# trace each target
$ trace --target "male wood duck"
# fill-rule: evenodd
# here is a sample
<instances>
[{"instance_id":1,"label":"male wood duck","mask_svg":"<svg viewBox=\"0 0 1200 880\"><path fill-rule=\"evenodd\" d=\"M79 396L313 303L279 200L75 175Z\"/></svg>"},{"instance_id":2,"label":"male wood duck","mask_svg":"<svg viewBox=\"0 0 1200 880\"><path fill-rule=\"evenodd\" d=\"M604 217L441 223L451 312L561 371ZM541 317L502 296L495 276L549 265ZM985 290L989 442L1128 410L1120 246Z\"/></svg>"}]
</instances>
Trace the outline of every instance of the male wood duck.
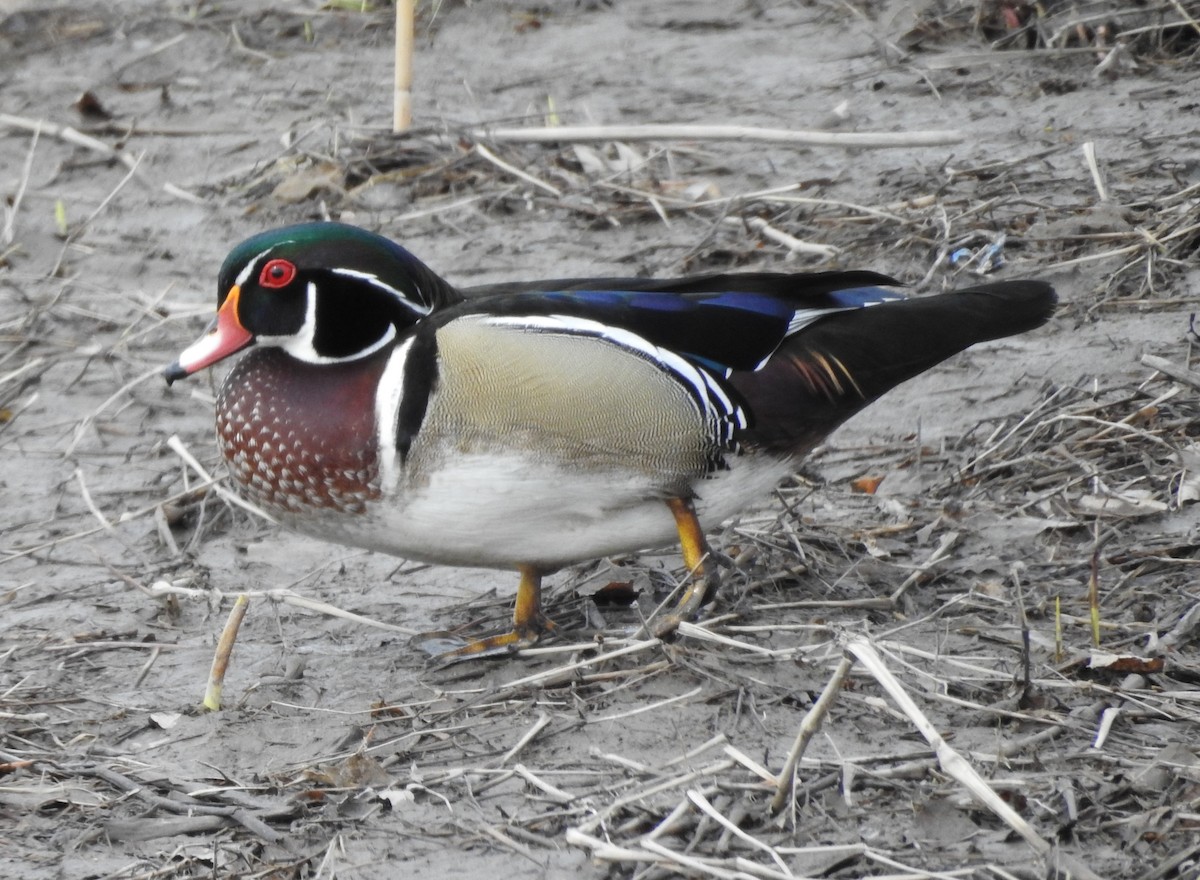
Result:
<instances>
[{"instance_id":1,"label":"male wood duck","mask_svg":"<svg viewBox=\"0 0 1200 880\"><path fill-rule=\"evenodd\" d=\"M541 610L542 575L576 562L679 542L692 580L673 611L654 631L664 634L695 613L716 588L704 533L769 492L834 428L888 390L975 343L1021 333L1045 323L1057 301L1051 286L1039 281L1000 281L946 294L907 299L892 289L898 282L871 272L717 274L666 280L610 278L518 282L460 292L397 244L363 229L335 223L310 223L269 231L237 245L220 269L215 323L164 372L169 383L247 349L222 386L216 405L220 447L243 494L286 525L319 538L437 564L514 569L520 574L512 630L446 651L447 660L531 646L553 626Z\"/></svg>"}]
</instances>

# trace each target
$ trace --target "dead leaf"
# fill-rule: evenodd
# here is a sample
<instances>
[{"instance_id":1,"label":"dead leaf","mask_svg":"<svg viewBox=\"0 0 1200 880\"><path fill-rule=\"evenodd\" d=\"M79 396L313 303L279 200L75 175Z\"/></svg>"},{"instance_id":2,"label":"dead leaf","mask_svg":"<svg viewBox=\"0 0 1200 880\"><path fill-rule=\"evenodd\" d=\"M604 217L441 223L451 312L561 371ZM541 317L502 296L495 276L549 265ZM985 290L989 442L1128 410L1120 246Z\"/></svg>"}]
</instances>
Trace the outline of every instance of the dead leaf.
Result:
<instances>
[{"instance_id":1,"label":"dead leaf","mask_svg":"<svg viewBox=\"0 0 1200 880\"><path fill-rule=\"evenodd\" d=\"M337 165L330 163L322 163L300 169L290 174L277 184L272 193L273 197L282 202L290 204L307 200L316 192L324 190L342 191L342 171Z\"/></svg>"},{"instance_id":2,"label":"dead leaf","mask_svg":"<svg viewBox=\"0 0 1200 880\"><path fill-rule=\"evenodd\" d=\"M151 713L150 718L151 722L162 730L169 730L175 726L182 717L182 713L168 712L162 712L158 713Z\"/></svg>"},{"instance_id":3,"label":"dead leaf","mask_svg":"<svg viewBox=\"0 0 1200 880\"><path fill-rule=\"evenodd\" d=\"M990 579L988 580L983 580L975 584L972 591L986 597L999 600L1004 598L1006 591L1005 585L999 580Z\"/></svg>"},{"instance_id":4,"label":"dead leaf","mask_svg":"<svg viewBox=\"0 0 1200 880\"><path fill-rule=\"evenodd\" d=\"M376 759L360 753L355 753L347 758L334 769L334 774L338 787L344 787L363 788L387 785L392 781L392 777L381 766Z\"/></svg>"},{"instance_id":5,"label":"dead leaf","mask_svg":"<svg viewBox=\"0 0 1200 880\"><path fill-rule=\"evenodd\" d=\"M858 492L870 495L874 495L885 478L885 476L864 475L853 480L850 483L852 491Z\"/></svg>"},{"instance_id":6,"label":"dead leaf","mask_svg":"<svg viewBox=\"0 0 1200 880\"><path fill-rule=\"evenodd\" d=\"M1093 652L1085 664L1086 668L1122 674L1145 674L1162 672L1164 667L1163 657L1143 658L1132 655L1119 655L1100 652Z\"/></svg>"},{"instance_id":7,"label":"dead leaf","mask_svg":"<svg viewBox=\"0 0 1200 880\"><path fill-rule=\"evenodd\" d=\"M607 164L593 148L583 145L572 145L573 152L583 171L586 175L602 175L608 172Z\"/></svg>"},{"instance_id":8,"label":"dead leaf","mask_svg":"<svg viewBox=\"0 0 1200 880\"><path fill-rule=\"evenodd\" d=\"M411 789L406 788L404 789L389 789L378 792L378 797L388 803L390 808L394 811L404 806L415 802L415 795Z\"/></svg>"},{"instance_id":9,"label":"dead leaf","mask_svg":"<svg viewBox=\"0 0 1200 880\"><path fill-rule=\"evenodd\" d=\"M94 121L107 121L112 119L112 115L102 104L96 95L90 90L84 92L72 106L85 120Z\"/></svg>"}]
</instances>

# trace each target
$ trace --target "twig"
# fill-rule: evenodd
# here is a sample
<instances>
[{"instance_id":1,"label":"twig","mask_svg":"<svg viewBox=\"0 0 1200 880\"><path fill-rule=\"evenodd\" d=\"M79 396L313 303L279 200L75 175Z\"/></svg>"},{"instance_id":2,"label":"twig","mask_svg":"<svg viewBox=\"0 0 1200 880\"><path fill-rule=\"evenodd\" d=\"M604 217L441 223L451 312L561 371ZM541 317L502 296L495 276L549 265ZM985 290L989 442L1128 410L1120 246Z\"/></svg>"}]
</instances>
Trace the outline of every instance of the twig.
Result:
<instances>
[{"instance_id":1,"label":"twig","mask_svg":"<svg viewBox=\"0 0 1200 880\"><path fill-rule=\"evenodd\" d=\"M11 205L6 207L6 217L2 235L0 235L0 239L6 246L11 245L15 238L14 227L16 218L31 174L33 160L41 129L40 121L34 128L25 160L17 190L12 198Z\"/></svg>"},{"instance_id":2,"label":"twig","mask_svg":"<svg viewBox=\"0 0 1200 880\"><path fill-rule=\"evenodd\" d=\"M481 144L476 144L474 149L477 154L506 172L556 197L562 197L562 192L555 187L502 160Z\"/></svg>"},{"instance_id":3,"label":"twig","mask_svg":"<svg viewBox=\"0 0 1200 880\"><path fill-rule=\"evenodd\" d=\"M722 773L737 765L733 760L723 759L711 763L692 771L681 774L619 798L606 805L603 810L591 816L579 826L580 830L590 831L605 822L607 818L629 804L640 802L656 794L686 785L697 779Z\"/></svg>"},{"instance_id":4,"label":"twig","mask_svg":"<svg viewBox=\"0 0 1200 880\"><path fill-rule=\"evenodd\" d=\"M665 698L652 704L608 715L587 719L589 724L608 721L621 720L660 708L663 706L693 698L703 691L702 685L684 693Z\"/></svg>"},{"instance_id":5,"label":"twig","mask_svg":"<svg viewBox=\"0 0 1200 880\"><path fill-rule=\"evenodd\" d=\"M1088 141L1083 144L1082 149L1089 171L1101 202L1105 202L1109 200L1108 192L1097 161L1094 141Z\"/></svg>"},{"instance_id":6,"label":"twig","mask_svg":"<svg viewBox=\"0 0 1200 880\"><path fill-rule=\"evenodd\" d=\"M74 475L79 485L82 498L85 505L99 523L107 530L112 530L113 526L96 505L87 487L81 468L75 467Z\"/></svg>"},{"instance_id":7,"label":"twig","mask_svg":"<svg viewBox=\"0 0 1200 880\"><path fill-rule=\"evenodd\" d=\"M396 0L395 9L394 83L393 102L393 133L406 131L411 125L411 91L413 68L414 32L415 0Z\"/></svg>"},{"instance_id":8,"label":"twig","mask_svg":"<svg viewBox=\"0 0 1200 880\"><path fill-rule=\"evenodd\" d=\"M802 719L798 733L779 774L776 792L770 804L770 811L774 814L778 814L789 799L794 787L796 768L813 735L816 733L841 689L843 683L853 664L853 659L844 655L839 664L817 700Z\"/></svg>"},{"instance_id":9,"label":"twig","mask_svg":"<svg viewBox=\"0 0 1200 880\"><path fill-rule=\"evenodd\" d=\"M840 249L833 246L817 244L801 240L777 229L762 219L754 216L740 217L735 216L722 218L722 222L727 225L740 226L747 226L759 233L765 238L781 244L793 253L815 255L825 259L831 259L841 253Z\"/></svg>"},{"instance_id":10,"label":"twig","mask_svg":"<svg viewBox=\"0 0 1200 880\"><path fill-rule=\"evenodd\" d=\"M12 381L30 371L35 370L40 367L46 362L45 358L39 356L27 361L19 367L11 371L0 376L0 387ZM11 414L8 419L11 421Z\"/></svg>"},{"instance_id":11,"label":"twig","mask_svg":"<svg viewBox=\"0 0 1200 880\"><path fill-rule=\"evenodd\" d=\"M1162 357L1146 354L1141 357L1141 363L1175 380L1183 383L1195 389L1200 390L1200 373L1175 364Z\"/></svg>"},{"instance_id":12,"label":"twig","mask_svg":"<svg viewBox=\"0 0 1200 880\"><path fill-rule=\"evenodd\" d=\"M236 600L218 642L202 704L204 708L210 711L219 711L224 681L233 646L236 640L239 629L248 608L248 597L242 593Z\"/></svg>"},{"instance_id":13,"label":"twig","mask_svg":"<svg viewBox=\"0 0 1200 880\"><path fill-rule=\"evenodd\" d=\"M768 785L775 785L778 781L777 777L761 764L751 758L743 752L732 745L726 744L723 749L724 753L760 778Z\"/></svg>"},{"instance_id":14,"label":"twig","mask_svg":"<svg viewBox=\"0 0 1200 880\"><path fill-rule=\"evenodd\" d=\"M576 796L544 781L531 772L523 764L518 764L513 768L516 775L525 780L559 803L566 804L575 800Z\"/></svg>"},{"instance_id":15,"label":"twig","mask_svg":"<svg viewBox=\"0 0 1200 880\"><path fill-rule=\"evenodd\" d=\"M178 435L171 435L166 444L190 467L226 501L272 523L278 523L270 514L220 485L194 457L184 446ZM147 377L141 377L136 381L140 381Z\"/></svg>"},{"instance_id":16,"label":"twig","mask_svg":"<svg viewBox=\"0 0 1200 880\"><path fill-rule=\"evenodd\" d=\"M78 444L83 438L93 421L106 409L112 404L124 396L135 387L153 377L161 374L161 368L156 367L127 382L95 408L92 412L80 420L73 437L63 455L64 459L72 456Z\"/></svg>"},{"instance_id":17,"label":"twig","mask_svg":"<svg viewBox=\"0 0 1200 880\"><path fill-rule=\"evenodd\" d=\"M86 219L72 228L64 241L54 265L49 274L54 277L58 275L70 247L105 209L115 197L133 177L139 165L146 155L145 150L137 156L134 164L125 175Z\"/></svg>"},{"instance_id":18,"label":"twig","mask_svg":"<svg viewBox=\"0 0 1200 880\"><path fill-rule=\"evenodd\" d=\"M0 126L35 132L41 132L64 141L93 151L124 164L132 171L138 166L139 159L126 152L116 150L99 140L68 126L62 126L41 120L37 120L0 113Z\"/></svg>"},{"instance_id":19,"label":"twig","mask_svg":"<svg viewBox=\"0 0 1200 880\"><path fill-rule=\"evenodd\" d=\"M646 849L661 856L669 861L695 872L721 880L742 880L742 876L737 872L720 868L712 864L710 860L698 858L674 851L653 840L642 840L642 846Z\"/></svg>"},{"instance_id":20,"label":"twig","mask_svg":"<svg viewBox=\"0 0 1200 880\"><path fill-rule=\"evenodd\" d=\"M777 649L772 649L737 640L710 630L712 621L705 621L704 625L694 624L687 621L681 621L677 630L677 634L682 637L695 638L699 640L708 641L745 651L769 657L788 657L794 655L798 649L793 647Z\"/></svg>"},{"instance_id":21,"label":"twig","mask_svg":"<svg viewBox=\"0 0 1200 880\"><path fill-rule=\"evenodd\" d=\"M500 830L485 823L473 827L477 830L520 855L524 856L536 865L542 865L530 849L511 838ZM319 876L324 872L319 872Z\"/></svg>"},{"instance_id":22,"label":"twig","mask_svg":"<svg viewBox=\"0 0 1200 880\"><path fill-rule=\"evenodd\" d=\"M564 837L567 844L590 850L593 858L616 862L649 862L658 863L664 861L661 857L642 850L619 846L612 844L572 827L566 830Z\"/></svg>"},{"instance_id":23,"label":"twig","mask_svg":"<svg viewBox=\"0 0 1200 880\"><path fill-rule=\"evenodd\" d=\"M640 651L661 643L660 639L647 639L628 644L618 649L583 660L546 670L509 683L503 687L507 691L541 683L547 679L590 666L596 665L611 659Z\"/></svg>"},{"instance_id":24,"label":"twig","mask_svg":"<svg viewBox=\"0 0 1200 880\"><path fill-rule=\"evenodd\" d=\"M149 787L106 767L94 766L77 767L47 762L53 771L92 776L101 779L122 791L147 802L158 810L171 813L223 817L242 826L255 835L268 842L281 845L290 850L290 845L281 833L269 827L263 819L292 814L293 810L291 806L279 811L255 811L258 815L252 814L246 807L214 805L205 803L182 792L174 792L175 797L168 797L154 793Z\"/></svg>"},{"instance_id":25,"label":"twig","mask_svg":"<svg viewBox=\"0 0 1200 880\"><path fill-rule=\"evenodd\" d=\"M947 556L950 550L958 540L959 532L950 532L942 536L938 546L930 555L927 560L908 576L902 584L895 590L889 599L894 603L898 602L905 592L925 574L938 562Z\"/></svg>"},{"instance_id":26,"label":"twig","mask_svg":"<svg viewBox=\"0 0 1200 880\"><path fill-rule=\"evenodd\" d=\"M91 536L105 530L104 526L99 525L94 527L62 536L31 546L10 552L0 558L0 564L31 555L40 551L50 549L56 546ZM162 499L131 512L121 515L120 522L130 521L155 512L164 503L180 500L186 497L201 486L188 488L177 493L166 499Z\"/></svg>"},{"instance_id":27,"label":"twig","mask_svg":"<svg viewBox=\"0 0 1200 880\"><path fill-rule=\"evenodd\" d=\"M289 589L239 591L238 595L244 595L248 598L262 598L356 623L410 636L418 634L416 630L381 621L322 602L296 593ZM221 590L179 587L163 582L158 582L145 589L146 594L152 597L168 595L176 595L194 598L219 599L226 595Z\"/></svg>"},{"instance_id":28,"label":"twig","mask_svg":"<svg viewBox=\"0 0 1200 880\"><path fill-rule=\"evenodd\" d=\"M518 754L530 742L535 738L540 731L550 724L550 717L544 712L539 712L537 721L505 755L501 757L497 765L502 767Z\"/></svg>"},{"instance_id":29,"label":"twig","mask_svg":"<svg viewBox=\"0 0 1200 880\"><path fill-rule=\"evenodd\" d=\"M703 812L728 831L751 846L766 852L786 876L791 877L792 873L777 851L772 847L745 832L729 819L720 813L703 794L694 789L687 792L688 799Z\"/></svg>"},{"instance_id":30,"label":"twig","mask_svg":"<svg viewBox=\"0 0 1200 880\"><path fill-rule=\"evenodd\" d=\"M1200 34L1200 23L1197 22L1196 18L1191 15L1179 0L1169 0L1176 10L1199 36Z\"/></svg>"},{"instance_id":31,"label":"twig","mask_svg":"<svg viewBox=\"0 0 1200 880\"><path fill-rule=\"evenodd\" d=\"M977 799L1025 840L1041 857L1047 857L1053 846L1044 839L991 788L965 759L948 744L886 666L874 648L864 639L854 638L845 647L873 676L933 748L941 769L968 789Z\"/></svg>"},{"instance_id":32,"label":"twig","mask_svg":"<svg viewBox=\"0 0 1200 880\"><path fill-rule=\"evenodd\" d=\"M870 133L852 133L765 128L730 125L645 124L640 125L588 126L562 126L515 128L477 128L466 132L470 137L500 143L571 143L597 141L620 141L631 142L661 140L728 141L779 143L801 146L828 146L850 148L893 148L950 145L963 142L964 135L958 130L934 130L919 132Z\"/></svg>"}]
</instances>

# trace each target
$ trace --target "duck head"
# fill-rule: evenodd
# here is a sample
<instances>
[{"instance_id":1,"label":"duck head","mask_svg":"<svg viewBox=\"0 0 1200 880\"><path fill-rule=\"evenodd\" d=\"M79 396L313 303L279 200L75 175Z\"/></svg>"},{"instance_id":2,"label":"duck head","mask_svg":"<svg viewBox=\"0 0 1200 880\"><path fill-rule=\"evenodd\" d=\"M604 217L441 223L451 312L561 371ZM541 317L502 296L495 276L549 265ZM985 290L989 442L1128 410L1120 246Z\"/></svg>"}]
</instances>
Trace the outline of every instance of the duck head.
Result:
<instances>
[{"instance_id":1,"label":"duck head","mask_svg":"<svg viewBox=\"0 0 1200 880\"><path fill-rule=\"evenodd\" d=\"M396 243L366 230L340 223L322 222L287 226L248 238L229 253L218 274L218 314L206 332L163 371L169 384L252 346L274 346L309 364L335 363L364 357L391 343L396 336L436 309L460 300L460 293Z\"/></svg>"}]
</instances>

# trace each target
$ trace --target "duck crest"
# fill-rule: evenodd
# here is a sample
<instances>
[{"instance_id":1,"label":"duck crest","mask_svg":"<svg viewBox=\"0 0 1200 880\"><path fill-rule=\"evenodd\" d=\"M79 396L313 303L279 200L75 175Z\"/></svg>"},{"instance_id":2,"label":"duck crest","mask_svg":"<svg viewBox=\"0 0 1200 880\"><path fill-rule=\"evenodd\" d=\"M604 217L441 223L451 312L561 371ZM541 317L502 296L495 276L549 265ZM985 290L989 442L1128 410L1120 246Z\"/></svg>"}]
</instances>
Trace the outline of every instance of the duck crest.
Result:
<instances>
[{"instance_id":1,"label":"duck crest","mask_svg":"<svg viewBox=\"0 0 1200 880\"><path fill-rule=\"evenodd\" d=\"M367 503L380 497L380 466L374 402L375 391L386 362L386 354L338 364L305 364L274 347L254 350L239 361L222 386L217 403L217 435L235 479L252 501L273 514L292 515L305 511L326 510L342 513L365 513Z\"/></svg>"}]
</instances>

